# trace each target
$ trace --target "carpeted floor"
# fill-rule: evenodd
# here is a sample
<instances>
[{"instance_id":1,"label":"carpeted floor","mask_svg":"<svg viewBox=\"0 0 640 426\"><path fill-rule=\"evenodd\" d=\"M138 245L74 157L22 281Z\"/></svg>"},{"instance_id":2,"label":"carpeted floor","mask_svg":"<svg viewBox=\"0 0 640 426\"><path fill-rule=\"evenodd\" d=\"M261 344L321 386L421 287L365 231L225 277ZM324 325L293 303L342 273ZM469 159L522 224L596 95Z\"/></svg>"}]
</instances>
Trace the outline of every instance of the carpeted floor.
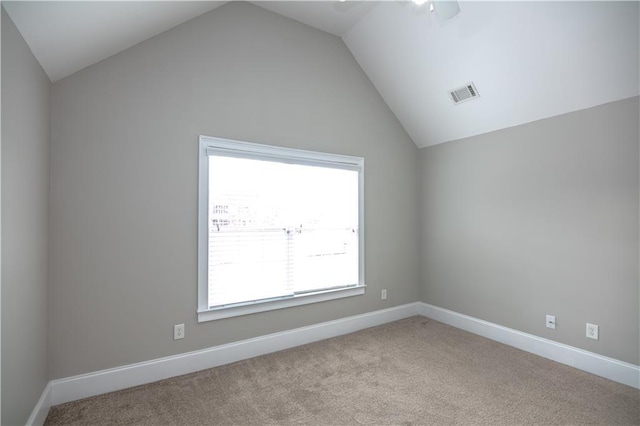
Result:
<instances>
[{"instance_id":1,"label":"carpeted floor","mask_svg":"<svg viewBox=\"0 0 640 426\"><path fill-rule=\"evenodd\" d=\"M393 323L204 371L52 407L45 425L96 425L100 424L123 425L227 425L308 424L317 425L426 424L563 424L640 424L640 391L527 353L422 317L414 317Z\"/></svg>"}]
</instances>

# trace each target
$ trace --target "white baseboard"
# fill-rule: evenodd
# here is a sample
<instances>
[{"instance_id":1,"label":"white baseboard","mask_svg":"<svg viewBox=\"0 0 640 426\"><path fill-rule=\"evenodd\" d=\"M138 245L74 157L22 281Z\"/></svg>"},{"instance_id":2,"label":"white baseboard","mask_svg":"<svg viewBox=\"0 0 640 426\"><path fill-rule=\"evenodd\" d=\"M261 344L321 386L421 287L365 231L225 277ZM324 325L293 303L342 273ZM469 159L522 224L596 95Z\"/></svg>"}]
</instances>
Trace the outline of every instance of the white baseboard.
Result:
<instances>
[{"instance_id":1,"label":"white baseboard","mask_svg":"<svg viewBox=\"0 0 640 426\"><path fill-rule=\"evenodd\" d=\"M418 313L423 316L490 339L552 360L611 380L620 383L640 389L640 366L635 365L604 356L505 327L476 318L421 302Z\"/></svg>"},{"instance_id":2,"label":"white baseboard","mask_svg":"<svg viewBox=\"0 0 640 426\"><path fill-rule=\"evenodd\" d=\"M27 426L39 426L43 425L45 421L50 408L53 404L51 403L52 387L51 381L49 382L46 387L38 401L26 423Z\"/></svg>"},{"instance_id":3,"label":"white baseboard","mask_svg":"<svg viewBox=\"0 0 640 426\"><path fill-rule=\"evenodd\" d=\"M313 325L196 351L52 381L48 384L27 422L28 425L42 425L51 406L63 403L190 373L317 341L350 333L417 315L421 315L526 351L636 388L640 388L640 367L579 349L431 305L416 302L400 306Z\"/></svg>"},{"instance_id":4,"label":"white baseboard","mask_svg":"<svg viewBox=\"0 0 640 426\"><path fill-rule=\"evenodd\" d=\"M309 343L353 332L417 315L420 304L418 302L400 306L290 330L183 354L153 360L52 381L51 406L75 400L131 387L190 373Z\"/></svg>"}]
</instances>

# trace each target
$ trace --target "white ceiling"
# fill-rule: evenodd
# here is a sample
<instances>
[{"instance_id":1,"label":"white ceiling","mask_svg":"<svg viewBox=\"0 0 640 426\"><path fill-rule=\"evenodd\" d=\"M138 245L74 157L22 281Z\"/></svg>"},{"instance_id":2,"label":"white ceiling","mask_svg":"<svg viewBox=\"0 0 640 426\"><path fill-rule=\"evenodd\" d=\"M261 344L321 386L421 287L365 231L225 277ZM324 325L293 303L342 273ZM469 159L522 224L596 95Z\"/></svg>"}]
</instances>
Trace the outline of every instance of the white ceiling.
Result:
<instances>
[{"instance_id":1,"label":"white ceiling","mask_svg":"<svg viewBox=\"0 0 640 426\"><path fill-rule=\"evenodd\" d=\"M347 1L343 2L333 1L292 1L253 1L251 2L261 7L324 31L338 36L342 36L349 30L365 15L379 3L375 1Z\"/></svg>"},{"instance_id":2,"label":"white ceiling","mask_svg":"<svg viewBox=\"0 0 640 426\"><path fill-rule=\"evenodd\" d=\"M50 79L55 82L82 69L215 8L227 2L169 1L2 1L3 6L19 30Z\"/></svg>"},{"instance_id":3,"label":"white ceiling","mask_svg":"<svg viewBox=\"0 0 640 426\"><path fill-rule=\"evenodd\" d=\"M425 6L419 8L410 2L254 1L259 6L341 37L360 65L417 145L422 147L483 133L638 95L639 89L640 2L460 2L460 15L440 24ZM3 5L53 82L171 28L227 2L154 1L130 2L2 1ZM454 106L446 92L470 81L476 84L481 98Z\"/></svg>"},{"instance_id":4,"label":"white ceiling","mask_svg":"<svg viewBox=\"0 0 640 426\"><path fill-rule=\"evenodd\" d=\"M342 39L416 144L422 147L505 128L634 96L639 94L640 11L638 2L590 2L460 2L460 14L449 21L439 23L428 13L418 14L413 7L392 2L381 3L352 28ZM449 99L447 91L464 85L470 81L474 82L480 95L478 99L456 105Z\"/></svg>"}]
</instances>

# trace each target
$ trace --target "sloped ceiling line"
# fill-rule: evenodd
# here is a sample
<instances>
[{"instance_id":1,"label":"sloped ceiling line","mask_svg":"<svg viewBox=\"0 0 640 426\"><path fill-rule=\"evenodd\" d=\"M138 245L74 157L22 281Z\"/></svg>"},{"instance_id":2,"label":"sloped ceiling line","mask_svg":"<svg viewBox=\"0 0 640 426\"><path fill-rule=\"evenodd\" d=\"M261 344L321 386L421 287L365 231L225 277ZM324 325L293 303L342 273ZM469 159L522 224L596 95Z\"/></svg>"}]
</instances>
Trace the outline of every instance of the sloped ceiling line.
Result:
<instances>
[{"instance_id":1,"label":"sloped ceiling line","mask_svg":"<svg viewBox=\"0 0 640 426\"><path fill-rule=\"evenodd\" d=\"M460 13L451 20L439 23L426 7L419 8L409 2L383 1L377 2L253 1L261 7L340 37L419 148L484 133L639 95L640 2L460 2ZM130 2L4 1L3 5L53 82L226 3L165 1ZM473 102L454 105L447 92L470 81L476 84L482 96Z\"/></svg>"}]
</instances>

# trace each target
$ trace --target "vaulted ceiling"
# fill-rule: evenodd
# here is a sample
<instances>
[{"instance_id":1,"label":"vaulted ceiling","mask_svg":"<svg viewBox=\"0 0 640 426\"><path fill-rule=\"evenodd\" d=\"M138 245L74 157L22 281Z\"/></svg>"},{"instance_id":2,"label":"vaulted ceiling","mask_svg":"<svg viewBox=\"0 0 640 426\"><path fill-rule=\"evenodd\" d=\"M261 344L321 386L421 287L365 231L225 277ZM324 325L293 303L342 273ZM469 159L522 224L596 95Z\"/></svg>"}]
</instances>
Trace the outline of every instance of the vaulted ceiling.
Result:
<instances>
[{"instance_id":1,"label":"vaulted ceiling","mask_svg":"<svg viewBox=\"0 0 640 426\"><path fill-rule=\"evenodd\" d=\"M638 95L640 91L640 3L636 1L616 2L569 1L565 2L459 2L460 14L449 20L439 22L426 4L421 6L407 1L338 2L334 1L255 1L258 6L340 37L419 148L517 125ZM227 2L182 2L164 1L126 2L8 1L3 5L53 82L221 5ZM447 91L474 82L480 97L471 101L454 105Z\"/></svg>"}]
</instances>

